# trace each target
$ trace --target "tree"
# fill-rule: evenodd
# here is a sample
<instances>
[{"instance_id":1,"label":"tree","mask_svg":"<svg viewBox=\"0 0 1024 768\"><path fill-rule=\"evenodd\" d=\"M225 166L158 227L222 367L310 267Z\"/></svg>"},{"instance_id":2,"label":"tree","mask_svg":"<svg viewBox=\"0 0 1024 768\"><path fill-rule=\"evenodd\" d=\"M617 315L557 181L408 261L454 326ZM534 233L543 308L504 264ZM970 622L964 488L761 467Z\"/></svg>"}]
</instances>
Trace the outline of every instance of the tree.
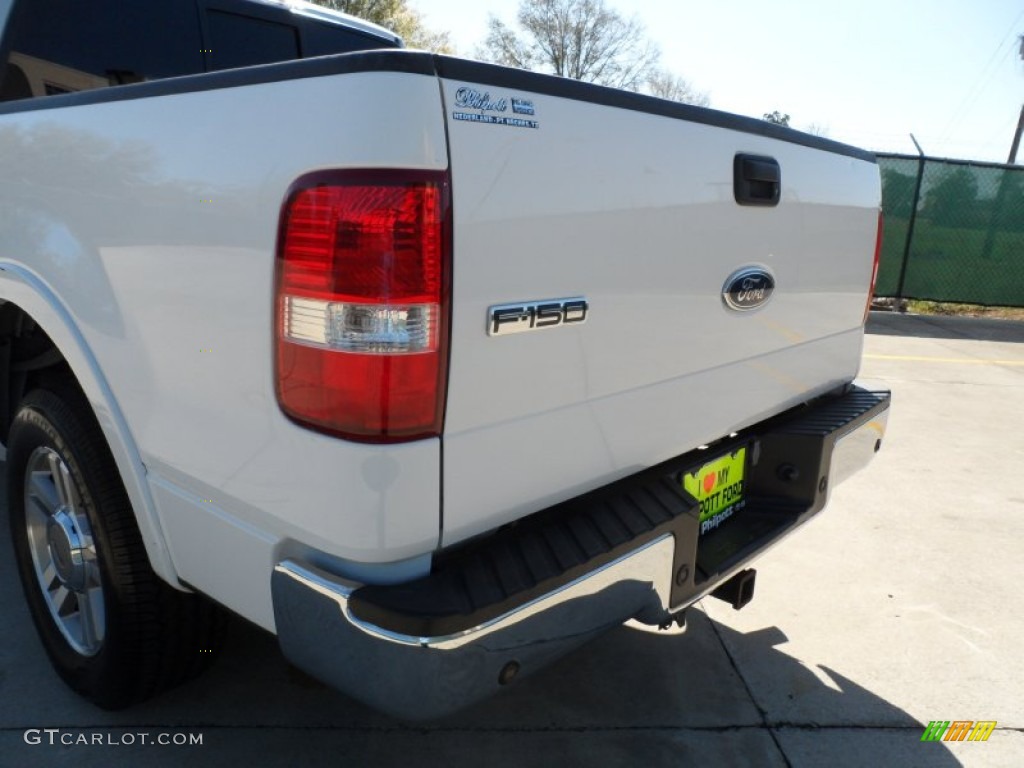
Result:
<instances>
[{"instance_id":1,"label":"tree","mask_svg":"<svg viewBox=\"0 0 1024 768\"><path fill-rule=\"evenodd\" d=\"M351 15L377 24L393 31L403 38L407 46L443 53L454 53L448 33L431 30L424 25L421 13L408 6L407 0L310 0L318 5L347 13Z\"/></svg>"},{"instance_id":2,"label":"tree","mask_svg":"<svg viewBox=\"0 0 1024 768\"><path fill-rule=\"evenodd\" d=\"M916 176L904 174L892 168L888 168L882 171L882 193L883 207L887 219L908 219L912 211L916 181Z\"/></svg>"},{"instance_id":3,"label":"tree","mask_svg":"<svg viewBox=\"0 0 1024 768\"><path fill-rule=\"evenodd\" d=\"M644 88L644 92L657 97L703 107L709 106L710 100L708 93L698 91L689 81L664 69L659 69L649 75Z\"/></svg>"},{"instance_id":4,"label":"tree","mask_svg":"<svg viewBox=\"0 0 1024 768\"><path fill-rule=\"evenodd\" d=\"M790 125L790 115L781 113L777 110L763 115L763 119L770 123L787 127Z\"/></svg>"},{"instance_id":5,"label":"tree","mask_svg":"<svg viewBox=\"0 0 1024 768\"><path fill-rule=\"evenodd\" d=\"M971 217L977 207L978 191L977 179L973 171L964 167L944 171L940 178L929 190L925 196L925 201L920 215L942 226L952 227Z\"/></svg>"},{"instance_id":6,"label":"tree","mask_svg":"<svg viewBox=\"0 0 1024 768\"><path fill-rule=\"evenodd\" d=\"M1024 231L1024 197L1024 175L1018 171L1004 170L1002 174L1001 182L993 204L994 209L991 220L1002 229L1018 232Z\"/></svg>"},{"instance_id":7,"label":"tree","mask_svg":"<svg viewBox=\"0 0 1024 768\"><path fill-rule=\"evenodd\" d=\"M519 30L514 29L492 15L488 21L489 31L480 55L497 63L520 68L545 71L562 76L635 91L641 90L656 73L660 53L656 45L648 39L642 24L634 17L627 19L605 5L603 0L521 0L517 17Z\"/></svg>"}]
</instances>

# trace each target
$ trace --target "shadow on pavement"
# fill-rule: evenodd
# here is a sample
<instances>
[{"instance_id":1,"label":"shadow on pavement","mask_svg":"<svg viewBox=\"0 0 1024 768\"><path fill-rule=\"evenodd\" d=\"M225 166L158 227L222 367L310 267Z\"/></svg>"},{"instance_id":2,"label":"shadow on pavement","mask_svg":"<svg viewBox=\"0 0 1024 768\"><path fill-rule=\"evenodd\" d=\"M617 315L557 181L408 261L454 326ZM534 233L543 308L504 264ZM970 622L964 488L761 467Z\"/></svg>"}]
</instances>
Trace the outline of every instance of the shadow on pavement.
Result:
<instances>
[{"instance_id":1,"label":"shadow on pavement","mask_svg":"<svg viewBox=\"0 0 1024 768\"><path fill-rule=\"evenodd\" d=\"M735 631L718 622L713 622L713 627L730 656L743 672L744 682L791 766L827 766L831 768L863 766L932 766L941 767L962 765L946 744L920 741L926 726L903 710L827 666L810 666L786 653L783 647L789 640L777 626L745 633Z\"/></svg>"},{"instance_id":2,"label":"shadow on pavement","mask_svg":"<svg viewBox=\"0 0 1024 768\"><path fill-rule=\"evenodd\" d=\"M13 565L5 512L0 540L0 738L0 766L217 765L246 762L254 766L375 765L449 766L469 763L498 768L543 765L573 766L700 765L733 766L959 766L945 744L921 743L921 722L831 669L813 670L779 649L787 639L777 627L743 634L710 619L701 609L691 610L688 631L682 635L659 635L622 626L499 696L439 722L409 725L373 712L294 670L282 659L273 636L239 619L232 620L220 660L205 676L134 709L106 713L71 693L52 672L27 614ZM136 734L202 734L202 746L145 746ZM56 744L47 744L43 729L59 729ZM30 744L26 729L33 729L43 743ZM83 738L115 743L81 744Z\"/></svg>"},{"instance_id":3,"label":"shadow on pavement","mask_svg":"<svg viewBox=\"0 0 1024 768\"><path fill-rule=\"evenodd\" d=\"M1024 343L1024 322L1019 321L969 317L903 314L895 312L879 312L875 311L870 313L866 329L867 334L938 339L971 340Z\"/></svg>"}]
</instances>

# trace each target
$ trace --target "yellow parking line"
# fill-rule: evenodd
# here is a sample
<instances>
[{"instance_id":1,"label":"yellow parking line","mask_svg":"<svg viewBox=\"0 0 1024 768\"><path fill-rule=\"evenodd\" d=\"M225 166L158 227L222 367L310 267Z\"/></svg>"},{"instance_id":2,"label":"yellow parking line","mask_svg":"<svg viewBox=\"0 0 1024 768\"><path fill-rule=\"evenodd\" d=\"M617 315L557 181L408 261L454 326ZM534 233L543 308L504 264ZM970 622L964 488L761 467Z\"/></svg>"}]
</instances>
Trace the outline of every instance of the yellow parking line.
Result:
<instances>
[{"instance_id":1,"label":"yellow parking line","mask_svg":"<svg viewBox=\"0 0 1024 768\"><path fill-rule=\"evenodd\" d=\"M921 356L909 356L865 354L863 359L920 362L943 363L960 364L982 364L1012 366L1024 366L1024 360L998 360L963 358L945 358Z\"/></svg>"}]
</instances>

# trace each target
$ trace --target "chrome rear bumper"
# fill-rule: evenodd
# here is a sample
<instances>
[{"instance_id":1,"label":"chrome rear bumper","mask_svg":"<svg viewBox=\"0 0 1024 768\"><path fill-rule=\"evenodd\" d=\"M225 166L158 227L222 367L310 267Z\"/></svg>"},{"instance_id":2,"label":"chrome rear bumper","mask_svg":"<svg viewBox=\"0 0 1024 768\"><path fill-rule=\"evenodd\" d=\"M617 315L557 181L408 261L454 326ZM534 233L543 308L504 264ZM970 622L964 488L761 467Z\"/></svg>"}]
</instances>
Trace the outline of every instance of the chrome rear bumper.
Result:
<instances>
[{"instance_id":1,"label":"chrome rear bumper","mask_svg":"<svg viewBox=\"0 0 1024 768\"><path fill-rule=\"evenodd\" d=\"M890 395L857 390L755 428L735 439L751 446L746 508L720 532L700 537L698 507L674 479L680 467L692 466L701 459L692 455L575 500L575 504L538 513L536 526L526 521L520 530L502 531L465 553L446 560L435 574L405 586L367 587L347 581L307 563L286 559L273 569L272 590L277 630L284 655L296 666L377 709L411 720L435 718L497 692L504 686L632 617L657 625L710 592L821 509L834 485L871 461L884 435ZM585 551L587 527L605 532L604 548L595 545L558 573L533 566L538 538L559 561L568 550ZM498 597L473 597L484 570L493 580ZM577 541L560 551L557 536L580 528ZM617 543L607 532L617 527L635 534ZM489 559L482 572L474 560Z\"/></svg>"},{"instance_id":2,"label":"chrome rear bumper","mask_svg":"<svg viewBox=\"0 0 1024 768\"><path fill-rule=\"evenodd\" d=\"M411 720L437 717L494 693L520 673L542 667L580 644L646 610L667 607L674 547L670 536L665 536L543 597L477 627L450 636L429 637L400 634L368 624L353 614L349 604L354 586L309 566L287 561L278 564L273 576L275 610L282 649L292 663L377 709Z\"/></svg>"}]
</instances>

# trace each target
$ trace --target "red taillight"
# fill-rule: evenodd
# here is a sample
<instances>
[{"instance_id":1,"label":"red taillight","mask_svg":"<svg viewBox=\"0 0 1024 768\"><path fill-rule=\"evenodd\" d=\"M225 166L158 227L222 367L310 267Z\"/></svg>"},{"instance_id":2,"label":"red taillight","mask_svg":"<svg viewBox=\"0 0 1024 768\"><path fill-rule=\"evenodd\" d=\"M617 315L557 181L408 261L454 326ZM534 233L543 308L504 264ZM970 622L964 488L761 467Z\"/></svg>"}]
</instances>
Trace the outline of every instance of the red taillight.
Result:
<instances>
[{"instance_id":1,"label":"red taillight","mask_svg":"<svg viewBox=\"0 0 1024 768\"><path fill-rule=\"evenodd\" d=\"M879 210L877 228L875 252L874 252L872 272L862 324L866 324L872 303L878 275L883 241L884 217L883 213Z\"/></svg>"},{"instance_id":2,"label":"red taillight","mask_svg":"<svg viewBox=\"0 0 1024 768\"><path fill-rule=\"evenodd\" d=\"M277 259L275 301L277 398L284 412L300 423L354 440L393 443L441 434L447 361L448 293L450 250L447 173L407 171L337 171L309 175L298 180L289 192L282 212Z\"/></svg>"}]
</instances>

